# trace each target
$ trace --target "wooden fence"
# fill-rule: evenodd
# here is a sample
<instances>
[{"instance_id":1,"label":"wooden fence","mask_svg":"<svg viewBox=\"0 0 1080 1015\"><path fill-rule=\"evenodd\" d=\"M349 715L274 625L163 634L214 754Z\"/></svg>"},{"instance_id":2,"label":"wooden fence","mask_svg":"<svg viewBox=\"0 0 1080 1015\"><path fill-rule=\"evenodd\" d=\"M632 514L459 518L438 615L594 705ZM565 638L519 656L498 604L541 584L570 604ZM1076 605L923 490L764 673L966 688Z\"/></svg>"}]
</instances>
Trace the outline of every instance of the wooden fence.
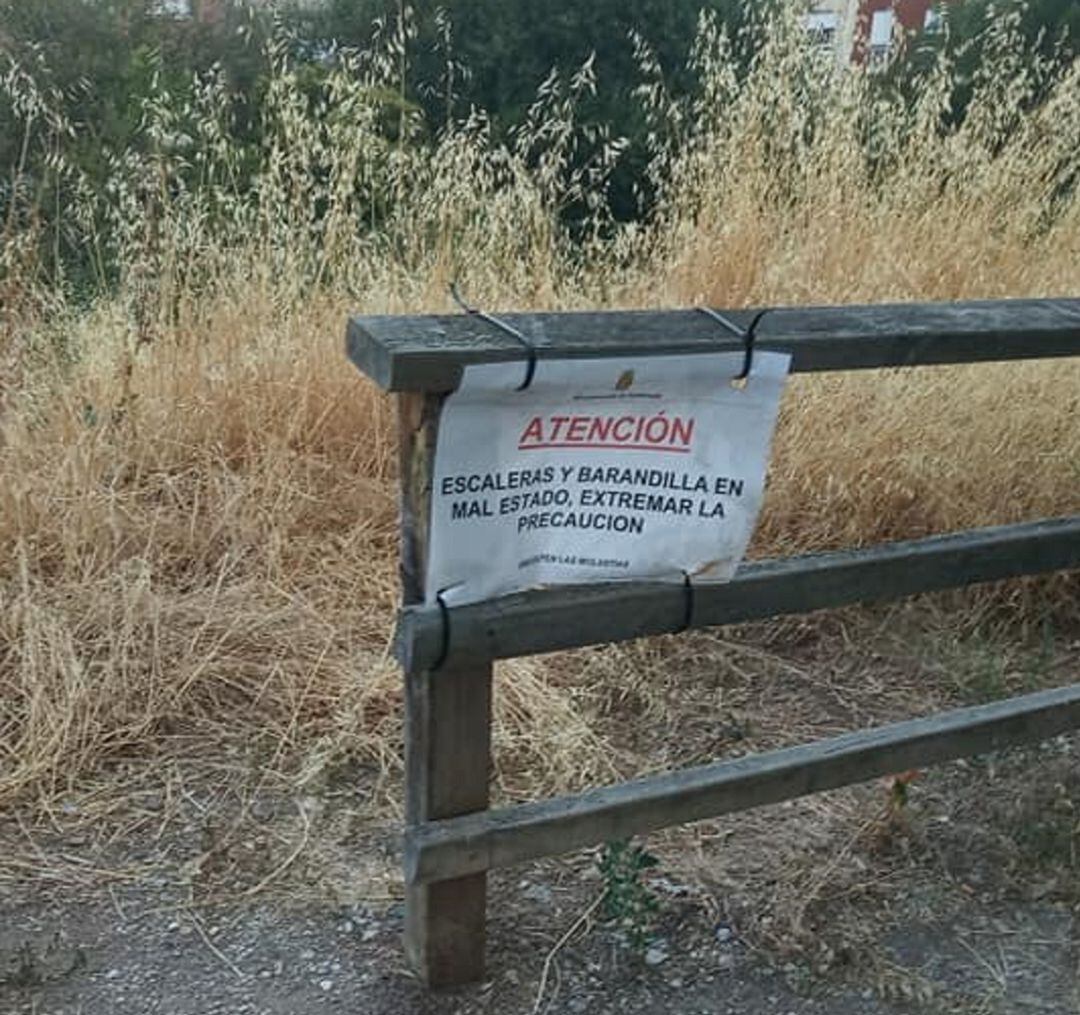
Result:
<instances>
[{"instance_id":1,"label":"wooden fence","mask_svg":"<svg viewBox=\"0 0 1080 1015\"><path fill-rule=\"evenodd\" d=\"M904 596L976 583L1080 567L1080 516L988 528L873 547L745 564L731 583L697 587L690 616L682 586L636 583L546 588L443 611L424 604L432 470L441 406L468 364L522 359L522 343L480 314L356 317L349 322L346 347L353 362L385 390L398 393L402 496L402 576L404 599L396 640L406 686L406 948L411 964L428 985L444 986L479 980L484 968L487 870L663 827L774 803L895 772L1059 734L1080 726L1080 685L866 730L798 746L592 790L576 796L489 810L492 660ZM776 309L755 328L756 348L790 352L793 372L903 367L1080 355L1080 299ZM501 315L534 345L538 359L741 352L743 341L700 313L640 311ZM729 311L724 316L746 328L754 312Z\"/></svg>"}]
</instances>

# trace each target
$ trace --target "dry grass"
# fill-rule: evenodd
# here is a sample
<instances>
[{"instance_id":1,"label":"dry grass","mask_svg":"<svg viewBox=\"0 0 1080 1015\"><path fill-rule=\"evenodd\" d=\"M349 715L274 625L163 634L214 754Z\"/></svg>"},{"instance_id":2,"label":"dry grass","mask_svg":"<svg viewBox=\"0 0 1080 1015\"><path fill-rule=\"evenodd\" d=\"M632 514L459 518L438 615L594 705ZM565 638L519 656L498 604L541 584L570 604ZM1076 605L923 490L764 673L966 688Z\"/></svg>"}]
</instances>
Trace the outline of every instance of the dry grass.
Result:
<instances>
[{"instance_id":1,"label":"dry grass","mask_svg":"<svg viewBox=\"0 0 1080 1015\"><path fill-rule=\"evenodd\" d=\"M427 146L388 146L366 86L387 72L377 53L331 79L330 115L312 116L284 64L267 99L272 130L255 190L240 194L225 183L235 152L214 131L228 99L208 84L190 123L163 102L150 112L149 137L189 136L118 162L103 235L122 268L120 286L88 308L19 280L7 261L0 395L0 803L45 816L73 799L105 810L129 796L132 767L155 778L176 762L208 765L231 745L245 758L240 775L303 787L347 760L376 772L373 809L393 807L401 736L398 678L387 654L397 587L393 408L345 363L340 343L348 311L444 310L446 279L461 276L475 302L506 307L769 304L1065 294L1080 292L1080 199L1061 184L1080 166L1077 67L1033 110L1020 72L983 84L960 132L940 129L944 84L928 80L916 112L874 96L861 78L832 80L781 31L747 82L737 83L724 39L705 31L698 63L710 105L679 110L652 95L653 115L695 126L655 157L660 203L647 224L616 228L603 212L603 179L618 146L597 144L591 179L574 177L570 152L589 139L575 121L573 96L588 80L553 89L511 148L495 143L481 117ZM756 554L854 544L1080 510L1080 363L1064 362L796 379L786 399ZM713 730L688 726L673 674L755 673L755 653L783 657L757 634L748 641L673 640L501 667L497 710L498 782L509 797L550 792L725 750ZM594 229L572 238L558 222L561 207L581 199L594 207ZM683 753L671 758L646 728L669 730ZM193 187L189 155L204 153L199 188ZM698 707L724 707L721 692ZM806 728L791 714L788 737Z\"/></svg>"}]
</instances>

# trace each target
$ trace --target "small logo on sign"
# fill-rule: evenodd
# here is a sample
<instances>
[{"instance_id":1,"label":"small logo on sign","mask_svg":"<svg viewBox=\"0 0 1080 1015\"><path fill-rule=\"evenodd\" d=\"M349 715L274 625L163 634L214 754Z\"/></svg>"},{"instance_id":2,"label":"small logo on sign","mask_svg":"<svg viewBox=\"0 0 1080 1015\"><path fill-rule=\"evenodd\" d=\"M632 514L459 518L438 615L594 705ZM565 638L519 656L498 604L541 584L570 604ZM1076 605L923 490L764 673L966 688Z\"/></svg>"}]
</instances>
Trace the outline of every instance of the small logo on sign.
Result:
<instances>
[{"instance_id":1,"label":"small logo on sign","mask_svg":"<svg viewBox=\"0 0 1080 1015\"><path fill-rule=\"evenodd\" d=\"M618 378L615 385L616 390L623 391L630 389L634 382L635 376L633 370L626 370Z\"/></svg>"}]
</instances>

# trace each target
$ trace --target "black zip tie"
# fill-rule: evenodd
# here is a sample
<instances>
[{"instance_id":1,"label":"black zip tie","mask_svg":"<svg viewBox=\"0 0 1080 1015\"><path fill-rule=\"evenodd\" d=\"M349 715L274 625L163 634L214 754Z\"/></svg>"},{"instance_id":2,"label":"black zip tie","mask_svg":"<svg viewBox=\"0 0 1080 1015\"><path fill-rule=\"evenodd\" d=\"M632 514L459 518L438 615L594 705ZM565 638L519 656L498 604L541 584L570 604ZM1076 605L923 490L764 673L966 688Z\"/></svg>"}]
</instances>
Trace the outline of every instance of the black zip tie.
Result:
<instances>
[{"instance_id":1,"label":"black zip tie","mask_svg":"<svg viewBox=\"0 0 1080 1015\"><path fill-rule=\"evenodd\" d=\"M676 634L681 634L691 629L693 624L695 608L695 591L691 576L689 572L684 570L683 573L684 580L683 584L685 605L684 610L683 624L672 633Z\"/></svg>"},{"instance_id":2,"label":"black zip tie","mask_svg":"<svg viewBox=\"0 0 1080 1015\"><path fill-rule=\"evenodd\" d=\"M439 655L430 668L431 672L438 671L442 667L449 655L450 649L450 610L443 597L443 589L436 594L436 600L442 620L442 637Z\"/></svg>"},{"instance_id":3,"label":"black zip tie","mask_svg":"<svg viewBox=\"0 0 1080 1015\"><path fill-rule=\"evenodd\" d=\"M723 315L708 306L698 306L696 310L707 315L735 335L744 341L744 360L742 370L731 380L736 381L746 381L751 371L756 328L763 317L770 312L771 308L762 309L753 317L749 326L744 330Z\"/></svg>"},{"instance_id":4,"label":"black zip tie","mask_svg":"<svg viewBox=\"0 0 1080 1015\"><path fill-rule=\"evenodd\" d=\"M450 293L455 302L468 314L478 317L513 337L521 343L528 353L527 367L523 382L515 389L521 391L527 389L533 380L537 361L537 353L534 344L520 331L506 322L496 317L470 305L462 297L458 289L457 282L450 282Z\"/></svg>"}]
</instances>

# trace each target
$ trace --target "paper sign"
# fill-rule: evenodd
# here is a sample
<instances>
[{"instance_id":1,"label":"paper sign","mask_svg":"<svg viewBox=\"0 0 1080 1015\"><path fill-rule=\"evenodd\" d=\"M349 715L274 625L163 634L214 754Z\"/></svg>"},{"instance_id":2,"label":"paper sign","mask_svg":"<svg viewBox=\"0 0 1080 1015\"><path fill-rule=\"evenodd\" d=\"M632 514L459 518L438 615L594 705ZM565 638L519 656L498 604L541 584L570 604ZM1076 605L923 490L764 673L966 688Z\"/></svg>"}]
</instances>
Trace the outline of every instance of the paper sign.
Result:
<instances>
[{"instance_id":1,"label":"paper sign","mask_svg":"<svg viewBox=\"0 0 1080 1015\"><path fill-rule=\"evenodd\" d=\"M596 360L540 361L529 388L518 390L525 368L521 362L466 367L461 387L444 403L435 456L427 588L429 603L440 595L447 604L474 602L535 586L632 579L682 582L687 574L696 583L730 579L747 548L761 504L768 453L790 356L757 351L750 378L741 389L730 384L743 366L742 353Z\"/></svg>"}]
</instances>

